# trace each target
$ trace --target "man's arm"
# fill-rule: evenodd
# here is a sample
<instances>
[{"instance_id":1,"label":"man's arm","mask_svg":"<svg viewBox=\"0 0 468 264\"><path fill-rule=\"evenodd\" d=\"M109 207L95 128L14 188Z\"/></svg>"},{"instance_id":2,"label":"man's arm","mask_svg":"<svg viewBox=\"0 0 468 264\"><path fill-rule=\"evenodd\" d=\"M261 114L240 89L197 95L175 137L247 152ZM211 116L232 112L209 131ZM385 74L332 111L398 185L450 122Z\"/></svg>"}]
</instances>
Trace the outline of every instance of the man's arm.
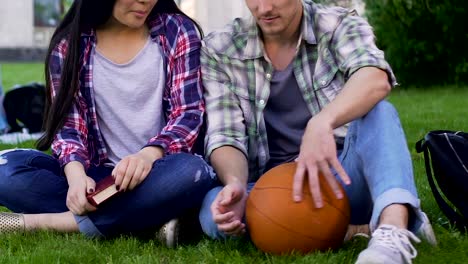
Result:
<instances>
[{"instance_id":1,"label":"man's arm","mask_svg":"<svg viewBox=\"0 0 468 264\"><path fill-rule=\"evenodd\" d=\"M248 169L247 160L244 154L239 150L231 146L224 146L214 150L210 157L211 162L220 180L224 183L224 187L218 194L211 206L211 210L214 222L217 224L219 230L228 235L232 235L237 236L245 233L245 225L242 221L244 214L247 197L247 191Z\"/></svg>"},{"instance_id":2,"label":"man's arm","mask_svg":"<svg viewBox=\"0 0 468 264\"><path fill-rule=\"evenodd\" d=\"M240 106L239 99L230 88L232 82L231 78L226 72L229 68L225 61L210 44L213 40L209 36L204 39L208 42L202 47L201 54L203 84L205 85L204 97L207 109L206 113L207 117L206 155L209 159L219 178L224 184L223 188L218 194L210 207L214 222L217 224L218 230L228 235L242 235L245 231L245 225L242 221L244 213L247 196L248 166L247 158L248 148L246 130L243 110Z\"/></svg>"},{"instance_id":3,"label":"man's arm","mask_svg":"<svg viewBox=\"0 0 468 264\"><path fill-rule=\"evenodd\" d=\"M348 80L342 90L331 103L326 106L321 112L311 119L312 122L314 118L320 119L323 122L328 123L334 129L343 125L364 115L372 109L376 104L387 96L391 90L391 86L388 80L388 76L386 72L380 69L373 67L365 67L356 71Z\"/></svg>"},{"instance_id":4,"label":"man's arm","mask_svg":"<svg viewBox=\"0 0 468 264\"><path fill-rule=\"evenodd\" d=\"M372 30L366 20L356 16L347 16L336 30L330 47L340 70L344 74L347 81L343 88L333 101L323 108L321 112L312 118L308 123L302 141L299 156L297 160L298 164L293 185L293 200L301 201L304 178L308 177L309 186L315 205L319 208L323 206L319 180L320 173L333 190L337 198L342 198L343 194L332 172L331 167L336 171L345 184L350 184L350 179L338 160L337 156L333 130L334 129L366 114L380 101L386 97L396 82L390 67L384 58L383 52L376 47Z\"/></svg>"},{"instance_id":5,"label":"man's arm","mask_svg":"<svg viewBox=\"0 0 468 264\"><path fill-rule=\"evenodd\" d=\"M224 146L214 150L211 155L210 158L211 163L216 172L219 179L224 185L233 184L239 184L243 186L246 186L248 178L248 165L247 160L244 154L239 150L233 147L229 146Z\"/></svg>"},{"instance_id":6,"label":"man's arm","mask_svg":"<svg viewBox=\"0 0 468 264\"><path fill-rule=\"evenodd\" d=\"M302 140L298 163L293 185L293 199L299 202L302 198L302 186L306 173L309 180L309 187L317 208L323 207L318 174L321 173L334 192L337 198L342 198L343 196L339 185L330 169L334 168L345 184L350 184L349 177L337 159L336 147L333 130L334 129L366 114L378 102L385 98L391 89L386 72L374 67L365 67L356 71L350 78L339 95L318 114L311 118L308 123Z\"/></svg>"}]
</instances>

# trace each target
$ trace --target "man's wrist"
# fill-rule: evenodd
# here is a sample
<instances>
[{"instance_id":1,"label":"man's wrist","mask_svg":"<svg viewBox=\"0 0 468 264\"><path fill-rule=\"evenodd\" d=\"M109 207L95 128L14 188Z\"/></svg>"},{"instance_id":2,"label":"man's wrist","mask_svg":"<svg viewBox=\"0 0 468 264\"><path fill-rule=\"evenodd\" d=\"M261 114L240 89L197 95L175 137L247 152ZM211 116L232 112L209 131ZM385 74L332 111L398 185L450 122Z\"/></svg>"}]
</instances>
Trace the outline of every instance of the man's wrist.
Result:
<instances>
[{"instance_id":1,"label":"man's wrist","mask_svg":"<svg viewBox=\"0 0 468 264\"><path fill-rule=\"evenodd\" d=\"M225 180L225 185L233 185L240 186L245 189L247 189L247 182L243 180L241 180L237 177L228 177L226 181Z\"/></svg>"},{"instance_id":2,"label":"man's wrist","mask_svg":"<svg viewBox=\"0 0 468 264\"><path fill-rule=\"evenodd\" d=\"M307 126L314 126L314 123L318 122L319 123L323 126L324 125L331 127L332 129L336 128L335 125L335 120L336 120L334 116L330 114L326 111L323 111L318 114L314 116L308 121Z\"/></svg>"}]
</instances>

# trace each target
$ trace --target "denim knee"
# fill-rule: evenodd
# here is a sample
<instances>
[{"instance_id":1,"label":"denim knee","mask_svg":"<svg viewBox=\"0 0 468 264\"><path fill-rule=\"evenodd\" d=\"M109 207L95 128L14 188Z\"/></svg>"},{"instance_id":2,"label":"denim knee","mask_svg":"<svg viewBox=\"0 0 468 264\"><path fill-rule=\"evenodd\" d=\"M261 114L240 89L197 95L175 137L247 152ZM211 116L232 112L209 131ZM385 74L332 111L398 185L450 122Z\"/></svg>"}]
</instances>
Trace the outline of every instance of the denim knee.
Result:
<instances>
[{"instance_id":1,"label":"denim knee","mask_svg":"<svg viewBox=\"0 0 468 264\"><path fill-rule=\"evenodd\" d=\"M387 100L383 100L379 102L378 102L371 111L376 111L381 112L379 111L390 112L396 112L396 110L394 106L389 102Z\"/></svg>"},{"instance_id":2,"label":"denim knee","mask_svg":"<svg viewBox=\"0 0 468 264\"><path fill-rule=\"evenodd\" d=\"M68 185L65 178L60 176L60 166L57 160L50 156L37 150L27 149L15 149L0 151L0 204L16 212L34 213L57 212L62 212L67 209L65 202Z\"/></svg>"},{"instance_id":3,"label":"denim knee","mask_svg":"<svg viewBox=\"0 0 468 264\"><path fill-rule=\"evenodd\" d=\"M199 217L200 224L204 233L208 236L213 239L223 239L227 236L220 231L219 232L217 225L213 220L213 217L211 211L211 205L220 191L224 188L220 186L212 189L207 193L204 199L200 210Z\"/></svg>"}]
</instances>

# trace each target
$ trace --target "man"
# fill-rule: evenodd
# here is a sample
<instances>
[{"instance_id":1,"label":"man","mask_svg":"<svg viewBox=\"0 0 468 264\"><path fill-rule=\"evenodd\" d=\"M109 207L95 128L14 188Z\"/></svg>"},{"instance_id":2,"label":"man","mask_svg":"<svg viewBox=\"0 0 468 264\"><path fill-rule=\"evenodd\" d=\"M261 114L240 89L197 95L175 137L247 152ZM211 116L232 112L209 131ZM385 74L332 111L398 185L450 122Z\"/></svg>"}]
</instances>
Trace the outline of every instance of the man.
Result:
<instances>
[{"instance_id":1,"label":"man","mask_svg":"<svg viewBox=\"0 0 468 264\"><path fill-rule=\"evenodd\" d=\"M246 198L255 181L268 169L285 162L296 161L297 167L293 184L293 199L298 202L302 199L301 188L310 188L316 208L323 206L318 180L325 180L333 189L338 199L344 197L337 184L342 184L350 201L352 224L369 224L372 236L367 249L359 255L357 263L410 263L417 253L410 241L420 242L412 232L432 243L436 243L429 220L421 210L414 183L411 159L396 110L384 99L396 83L392 70L384 58L383 52L376 47L372 30L368 23L354 13L341 8L327 8L307 0L245 0L254 20L237 19L225 30L206 36L202 50L202 68L207 108L208 131L206 139L207 155L224 187L217 187L206 195L200 216L203 231L213 238L241 235L247 231L243 221ZM309 181L309 187L303 187L305 176Z\"/></svg>"}]
</instances>

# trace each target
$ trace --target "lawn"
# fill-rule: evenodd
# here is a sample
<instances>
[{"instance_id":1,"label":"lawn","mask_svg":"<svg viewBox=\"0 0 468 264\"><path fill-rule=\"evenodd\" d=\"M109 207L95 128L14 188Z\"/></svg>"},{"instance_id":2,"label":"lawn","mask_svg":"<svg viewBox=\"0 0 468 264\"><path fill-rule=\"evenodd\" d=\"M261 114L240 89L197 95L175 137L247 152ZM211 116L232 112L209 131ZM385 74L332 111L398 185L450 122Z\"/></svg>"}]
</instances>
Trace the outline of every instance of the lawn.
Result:
<instances>
[{"instance_id":1,"label":"lawn","mask_svg":"<svg viewBox=\"0 0 468 264\"><path fill-rule=\"evenodd\" d=\"M26 84L30 82L39 82L44 83L44 77L43 64L33 63L9 64L4 64L0 61L0 80L3 79L3 86L6 91L15 85Z\"/></svg>"},{"instance_id":2,"label":"lawn","mask_svg":"<svg viewBox=\"0 0 468 264\"><path fill-rule=\"evenodd\" d=\"M175 249L167 249L155 240L144 240L131 237L123 237L111 240L89 240L78 234L58 234L47 232L39 232L31 234L0 234L0 263L353 263L360 251L366 247L366 240L356 240L346 243L339 251L311 254L304 256L296 255L279 257L264 254L256 249L249 241L243 240L220 242L215 242L205 239L194 245L183 246ZM423 210L427 213L432 222L440 245L435 248L423 243L417 245L418 255L414 263L468 263L468 237L450 228L432 196L425 174L422 155L415 152L414 147L416 141L423 137L427 131L435 129L451 129L468 131L467 109L468 87L437 87L428 89L409 89L399 88L394 90L389 99L398 109L407 137L414 163L416 184L420 195ZM33 81L43 82L42 64L2 64L4 86L8 88L17 83L27 83ZM22 143L20 147L33 147L33 142ZM15 146L0 145L0 150Z\"/></svg>"}]
</instances>

